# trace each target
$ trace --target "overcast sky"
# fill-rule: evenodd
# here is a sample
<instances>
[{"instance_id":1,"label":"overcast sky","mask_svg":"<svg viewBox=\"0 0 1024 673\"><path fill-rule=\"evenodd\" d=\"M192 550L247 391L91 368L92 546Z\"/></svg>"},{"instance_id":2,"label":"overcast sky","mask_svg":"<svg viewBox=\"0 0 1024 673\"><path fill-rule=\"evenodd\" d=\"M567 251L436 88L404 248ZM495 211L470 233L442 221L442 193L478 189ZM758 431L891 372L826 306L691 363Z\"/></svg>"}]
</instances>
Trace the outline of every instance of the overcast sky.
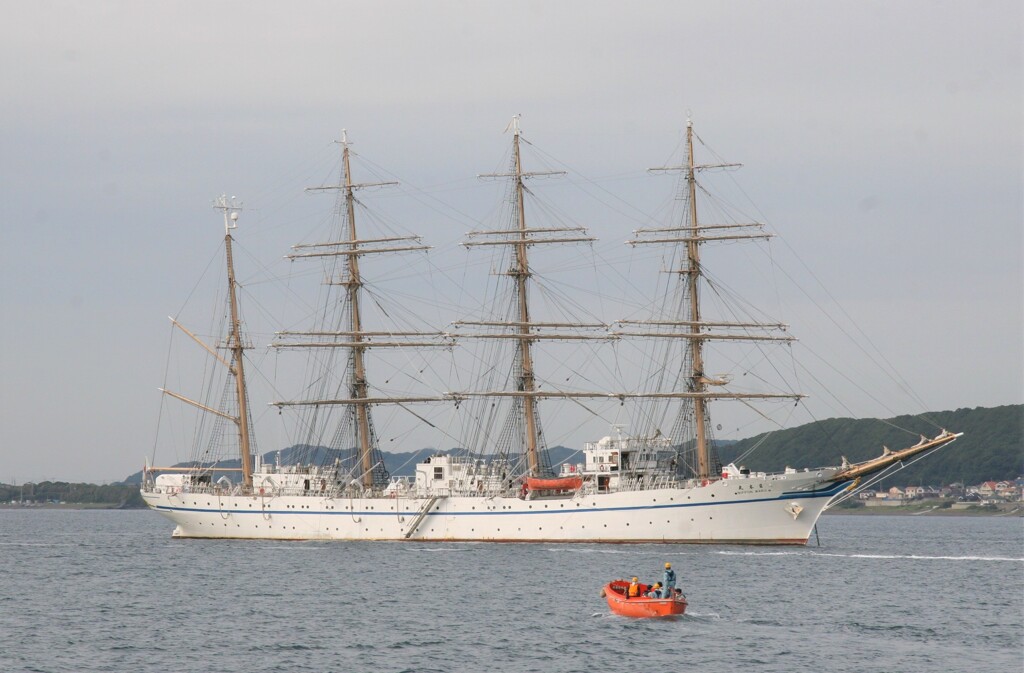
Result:
<instances>
[{"instance_id":1,"label":"overcast sky","mask_svg":"<svg viewBox=\"0 0 1024 673\"><path fill-rule=\"evenodd\" d=\"M655 2L134 2L40 2L4 2L0 33L0 250L0 481L113 481L137 470L153 448L169 338L166 317L179 310L223 235L209 202L221 192L236 194L254 209L242 216L241 245L266 264L308 233L280 204L305 201L301 189L325 179L341 128L348 128L360 153L425 191L498 168L509 139L501 134L512 115L520 112L525 135L537 146L589 178L637 173L670 159L690 111L701 137L728 160L745 163L739 179L759 209L932 410L1024 402L1022 230L1022 10L1019 1ZM476 203L453 191L437 196L467 216L452 225L439 210L424 209L412 230L446 241L469 228ZM644 193L610 179L606 189L642 210ZM900 414L923 411L893 398L884 407Z\"/></svg>"}]
</instances>

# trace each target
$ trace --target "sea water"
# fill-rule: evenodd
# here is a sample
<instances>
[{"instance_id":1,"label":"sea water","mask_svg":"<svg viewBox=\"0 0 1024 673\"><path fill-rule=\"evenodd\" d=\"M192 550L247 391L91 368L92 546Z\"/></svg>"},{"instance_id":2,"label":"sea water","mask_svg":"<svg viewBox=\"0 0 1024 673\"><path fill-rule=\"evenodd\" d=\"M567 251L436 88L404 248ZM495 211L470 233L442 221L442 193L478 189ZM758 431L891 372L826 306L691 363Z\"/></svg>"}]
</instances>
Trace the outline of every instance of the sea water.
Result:
<instances>
[{"instance_id":1,"label":"sea water","mask_svg":"<svg viewBox=\"0 0 1024 673\"><path fill-rule=\"evenodd\" d=\"M265 672L391 671L596 673L604 671L891 672L914 673L973 671L1020 673L1024 668L1024 529L1020 518L825 516L807 547L287 542L171 540L172 524L149 511L73 511L0 509L0 671ZM611 615L599 592L606 580L636 575L647 582L659 579L664 562L671 561L691 607L684 617L668 620L636 620Z\"/></svg>"}]
</instances>

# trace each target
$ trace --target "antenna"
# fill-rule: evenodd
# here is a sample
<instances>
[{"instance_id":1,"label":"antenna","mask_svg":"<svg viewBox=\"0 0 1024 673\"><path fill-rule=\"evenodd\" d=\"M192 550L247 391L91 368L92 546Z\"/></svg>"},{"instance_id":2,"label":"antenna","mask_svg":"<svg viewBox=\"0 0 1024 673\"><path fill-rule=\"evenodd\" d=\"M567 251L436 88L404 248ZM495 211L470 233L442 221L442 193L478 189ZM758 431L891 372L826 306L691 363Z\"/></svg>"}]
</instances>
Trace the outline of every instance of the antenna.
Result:
<instances>
[{"instance_id":1,"label":"antenna","mask_svg":"<svg viewBox=\"0 0 1024 673\"><path fill-rule=\"evenodd\" d=\"M214 201L213 205L214 209L222 211L224 215L225 227L226 234L237 227L237 221L239 217L239 213L243 208L242 202L237 201L235 196L230 196L222 195Z\"/></svg>"}]
</instances>

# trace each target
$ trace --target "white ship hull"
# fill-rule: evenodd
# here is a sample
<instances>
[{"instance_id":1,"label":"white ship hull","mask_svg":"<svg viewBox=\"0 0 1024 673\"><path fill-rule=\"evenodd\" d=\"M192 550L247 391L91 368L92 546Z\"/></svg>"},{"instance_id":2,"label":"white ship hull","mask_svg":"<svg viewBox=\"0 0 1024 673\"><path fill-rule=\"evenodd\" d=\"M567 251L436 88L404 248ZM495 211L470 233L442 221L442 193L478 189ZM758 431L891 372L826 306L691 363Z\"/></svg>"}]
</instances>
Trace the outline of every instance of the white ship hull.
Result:
<instances>
[{"instance_id":1,"label":"white ship hull","mask_svg":"<svg viewBox=\"0 0 1024 673\"><path fill-rule=\"evenodd\" d=\"M281 495L224 495L211 490L200 492L169 492L177 489L150 488L141 493L149 506L176 523L173 537L302 540L386 540L393 541L617 543L632 542L772 544L805 544L825 506L851 482L823 483L822 471L714 481L704 486L537 498L468 496L400 497L332 497L313 494Z\"/></svg>"},{"instance_id":2,"label":"white ship hull","mask_svg":"<svg viewBox=\"0 0 1024 673\"><path fill-rule=\"evenodd\" d=\"M343 138L341 193L346 207L338 209L338 233L332 242L298 244L289 259L316 258L323 262L328 292L326 307L313 331L278 332L275 347L326 353L309 359L310 398L272 402L276 407L303 410L296 418L304 443L282 463L280 451L272 466L253 450L244 353L231 248L239 207L224 195L215 205L224 215L231 329L226 344L230 361L179 324L182 330L227 368L234 385L225 385L224 411L165 389L165 393L221 419L201 445L199 432L190 466L145 468L142 495L149 506L175 522L174 537L197 538L499 542L630 542L806 544L822 511L857 479L953 441L958 435L947 432L868 462L770 475L719 462L710 433L708 400L800 400L799 392L728 391L729 376L708 378L703 362L705 341L791 342L784 325L706 320L699 309L702 242L768 238L760 223L698 225L696 205L698 165L694 163L692 125L687 124L686 216L667 227L639 229L630 244L674 245L680 295L650 319L580 324L574 316L540 320L528 304L533 273L526 251L534 245L594 241L582 227L527 227L524 205L524 177L550 174L521 171L518 122L514 119L513 168L510 222L498 229L469 232L465 246L504 246L494 259L512 285L495 291L513 301L482 321L456 321L456 332L398 328L376 294L373 301L390 323L385 332L365 328L360 303L364 283L358 262L361 255L426 250L417 236L357 236L354 190L370 185L352 181L347 140ZM534 345L581 339L595 343L621 339L665 339L684 348L657 347L640 357L652 368L637 381L609 381L612 390L563 390L534 372ZM445 431L446 438L465 445L458 451L434 453L415 466L415 476L393 477L385 467L371 412L375 406L431 402L460 405L479 408L462 415L470 442ZM581 447L581 462L550 465L537 408L547 399L635 402L641 434L630 438L618 424L613 434ZM493 351L502 363L450 360L452 371L468 367L455 381L471 380L470 390L450 392L448 380L429 382L411 374L409 393L373 386L367 372L367 351L404 347L452 349L453 340L501 339L514 346ZM236 425L238 468L224 466L219 444L228 421ZM589 382L583 371L599 351L589 351L584 361L558 364ZM436 368L428 356L420 372ZM669 423L670 437L654 421ZM727 314L747 314L745 305Z\"/></svg>"}]
</instances>

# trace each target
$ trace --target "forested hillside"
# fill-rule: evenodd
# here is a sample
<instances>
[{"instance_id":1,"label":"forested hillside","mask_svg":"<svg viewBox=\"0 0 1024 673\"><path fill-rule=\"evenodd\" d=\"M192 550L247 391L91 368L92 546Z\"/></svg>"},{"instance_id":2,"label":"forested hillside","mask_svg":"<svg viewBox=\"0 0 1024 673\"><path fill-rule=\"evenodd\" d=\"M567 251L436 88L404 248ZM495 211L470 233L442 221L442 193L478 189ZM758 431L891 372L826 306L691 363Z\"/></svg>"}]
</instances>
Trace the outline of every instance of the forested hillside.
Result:
<instances>
[{"instance_id":1,"label":"forested hillside","mask_svg":"<svg viewBox=\"0 0 1024 673\"><path fill-rule=\"evenodd\" d=\"M19 502L80 504L113 507L140 507L144 506L137 486L120 483L103 485L54 481L14 485L0 484L0 503Z\"/></svg>"},{"instance_id":2,"label":"forested hillside","mask_svg":"<svg viewBox=\"0 0 1024 673\"><path fill-rule=\"evenodd\" d=\"M797 468L836 465L843 456L854 463L881 455L883 445L895 450L916 444L919 434L933 436L941 429L965 433L959 440L888 478L885 483L889 486L922 485L941 485L956 482L976 484L986 480L1012 479L1024 473L1024 405L1011 405L993 408L962 409L886 419L829 419L789 429L745 439L719 450L724 463L735 461L757 471L778 471L788 466Z\"/></svg>"}]
</instances>

